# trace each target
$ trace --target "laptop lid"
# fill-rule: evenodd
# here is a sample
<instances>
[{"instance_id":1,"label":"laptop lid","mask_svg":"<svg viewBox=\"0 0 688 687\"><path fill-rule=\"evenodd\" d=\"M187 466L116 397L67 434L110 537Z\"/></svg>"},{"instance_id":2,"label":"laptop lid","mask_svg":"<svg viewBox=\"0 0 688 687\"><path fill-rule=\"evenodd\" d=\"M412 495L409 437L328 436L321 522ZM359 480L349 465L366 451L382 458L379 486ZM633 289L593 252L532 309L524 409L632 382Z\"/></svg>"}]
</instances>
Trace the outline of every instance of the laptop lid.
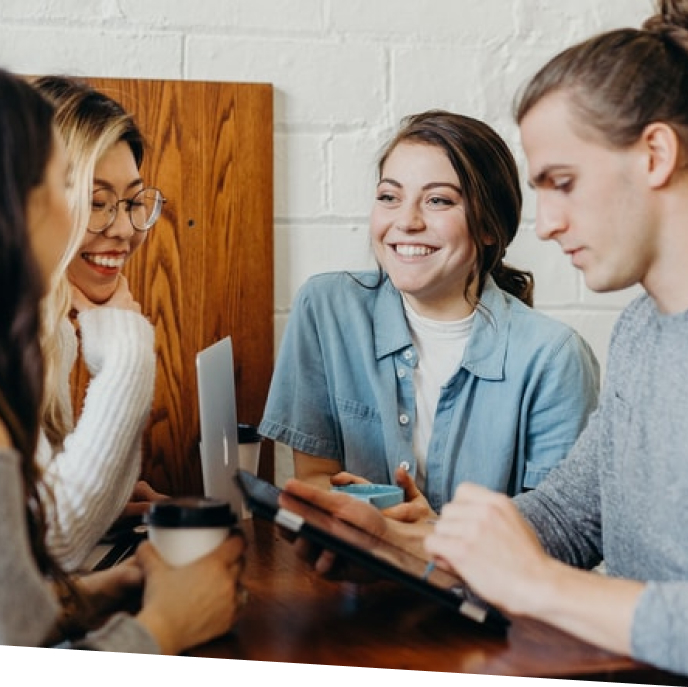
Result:
<instances>
[{"instance_id":1,"label":"laptop lid","mask_svg":"<svg viewBox=\"0 0 688 687\"><path fill-rule=\"evenodd\" d=\"M234 479L238 466L238 437L232 339L228 336L197 353L196 358L200 428L200 452L204 493L206 497L216 498L228 501L237 515L241 513L242 497Z\"/></svg>"}]
</instances>

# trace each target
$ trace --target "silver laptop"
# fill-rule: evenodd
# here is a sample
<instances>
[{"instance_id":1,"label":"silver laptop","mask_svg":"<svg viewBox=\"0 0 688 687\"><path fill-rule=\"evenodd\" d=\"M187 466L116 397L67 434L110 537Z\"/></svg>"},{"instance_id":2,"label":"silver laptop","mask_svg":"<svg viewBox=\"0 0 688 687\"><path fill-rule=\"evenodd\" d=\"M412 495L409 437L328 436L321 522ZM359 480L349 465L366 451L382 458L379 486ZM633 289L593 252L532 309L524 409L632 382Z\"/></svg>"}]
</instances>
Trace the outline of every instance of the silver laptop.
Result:
<instances>
[{"instance_id":1,"label":"silver laptop","mask_svg":"<svg viewBox=\"0 0 688 687\"><path fill-rule=\"evenodd\" d=\"M243 500L234 479L238 464L238 438L233 356L231 338L227 337L196 353L196 360L200 427L200 450L204 495L228 501L237 515L242 513ZM140 541L146 537L146 525L125 526L121 529L115 528L109 532L90 554L82 566L83 570L98 570L108 568L124 559L132 553Z\"/></svg>"},{"instance_id":2,"label":"silver laptop","mask_svg":"<svg viewBox=\"0 0 688 687\"><path fill-rule=\"evenodd\" d=\"M228 336L197 353L196 360L200 421L200 451L204 496L225 500L230 503L235 513L240 514L243 501L240 491L233 478L238 468L238 437L232 339Z\"/></svg>"}]
</instances>

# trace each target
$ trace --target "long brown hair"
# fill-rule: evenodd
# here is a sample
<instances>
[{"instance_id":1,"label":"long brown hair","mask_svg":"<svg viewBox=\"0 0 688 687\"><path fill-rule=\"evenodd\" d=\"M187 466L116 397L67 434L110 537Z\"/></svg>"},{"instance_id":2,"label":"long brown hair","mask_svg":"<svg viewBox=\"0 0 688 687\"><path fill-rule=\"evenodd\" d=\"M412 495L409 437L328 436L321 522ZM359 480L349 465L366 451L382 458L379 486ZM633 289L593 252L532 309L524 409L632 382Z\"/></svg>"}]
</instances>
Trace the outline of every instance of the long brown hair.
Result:
<instances>
[{"instance_id":1,"label":"long brown hair","mask_svg":"<svg viewBox=\"0 0 688 687\"><path fill-rule=\"evenodd\" d=\"M514 116L519 125L531 109L544 97L555 92L565 92L570 102L576 126L580 134L614 148L625 148L636 142L647 125L655 121L665 122L673 128L685 146L688 142L688 0L662 0L656 3L656 13L645 21L642 29L626 28L605 32L564 50L543 66L527 84L515 101Z\"/></svg>"},{"instance_id":2,"label":"long brown hair","mask_svg":"<svg viewBox=\"0 0 688 687\"><path fill-rule=\"evenodd\" d=\"M41 300L49 285L45 283L33 252L27 224L27 207L30 193L43 182L47 165L53 152L53 106L23 80L0 68L0 417L8 429L13 445L20 455L30 547L39 569L69 590L73 588L67 576L48 551L45 540L46 518L43 503L46 493L42 488L40 471L35 461L44 386L44 367L41 343Z\"/></svg>"},{"instance_id":3,"label":"long brown hair","mask_svg":"<svg viewBox=\"0 0 688 687\"><path fill-rule=\"evenodd\" d=\"M410 141L438 147L446 154L459 179L463 195L467 226L476 248L476 262L465 288L465 296L469 298L469 286L478 280L477 296L482 293L486 277L489 273L501 288L532 307L533 301L533 275L529 272L515 268L503 262L506 250L516 234L521 218L522 197L517 165L507 145L495 131L482 121L466 116L442 110L431 110L403 118L400 129L383 150L378 163L379 177L389 155L400 143Z\"/></svg>"}]
</instances>

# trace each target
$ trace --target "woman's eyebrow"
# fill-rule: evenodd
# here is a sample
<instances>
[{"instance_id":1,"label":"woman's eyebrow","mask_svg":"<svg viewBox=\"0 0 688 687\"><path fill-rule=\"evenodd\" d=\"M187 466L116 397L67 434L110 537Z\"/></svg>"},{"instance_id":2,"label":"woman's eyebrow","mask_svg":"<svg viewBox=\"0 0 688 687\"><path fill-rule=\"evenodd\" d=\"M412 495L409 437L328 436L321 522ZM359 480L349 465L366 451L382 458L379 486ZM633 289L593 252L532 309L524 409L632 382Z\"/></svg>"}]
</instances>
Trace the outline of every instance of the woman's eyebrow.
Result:
<instances>
[{"instance_id":1,"label":"woman's eyebrow","mask_svg":"<svg viewBox=\"0 0 688 687\"><path fill-rule=\"evenodd\" d=\"M450 188L454 190L460 194L462 193L461 188L455 184L451 182L430 182L422 187L423 190L430 190L436 188L446 187Z\"/></svg>"},{"instance_id":2,"label":"woman's eyebrow","mask_svg":"<svg viewBox=\"0 0 688 687\"><path fill-rule=\"evenodd\" d=\"M94 186L105 187L114 190L113 186L108 180L98 178L94 178ZM128 184L125 188L125 190L129 190L144 183L142 178L139 177Z\"/></svg>"},{"instance_id":3,"label":"woman's eyebrow","mask_svg":"<svg viewBox=\"0 0 688 687\"><path fill-rule=\"evenodd\" d=\"M435 188L448 187L460 194L462 193L461 188L452 182L430 182L422 186L422 190L427 191ZM402 184L394 179L388 178L383 178L378 181L378 186L384 183L387 183L398 188L402 188Z\"/></svg>"},{"instance_id":4,"label":"woman's eyebrow","mask_svg":"<svg viewBox=\"0 0 688 687\"><path fill-rule=\"evenodd\" d=\"M387 183L396 187L401 188L402 184L394 179L385 177L386 178L381 178L378 182L378 186L384 183Z\"/></svg>"}]
</instances>

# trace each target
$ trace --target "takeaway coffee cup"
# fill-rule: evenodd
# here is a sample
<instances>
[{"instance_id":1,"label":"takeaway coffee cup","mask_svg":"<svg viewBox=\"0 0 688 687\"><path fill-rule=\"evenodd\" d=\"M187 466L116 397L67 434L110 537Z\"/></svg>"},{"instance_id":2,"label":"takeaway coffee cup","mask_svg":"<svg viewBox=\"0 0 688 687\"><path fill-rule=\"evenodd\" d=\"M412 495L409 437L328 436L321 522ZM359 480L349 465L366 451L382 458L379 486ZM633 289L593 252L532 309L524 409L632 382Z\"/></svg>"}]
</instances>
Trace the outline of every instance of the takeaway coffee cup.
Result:
<instances>
[{"instance_id":1,"label":"takeaway coffee cup","mask_svg":"<svg viewBox=\"0 0 688 687\"><path fill-rule=\"evenodd\" d=\"M228 502L216 499L189 497L169 499L152 503L150 509L145 518L148 529L148 538L160 554L171 566L182 566L188 564L213 550L228 536L232 528L238 521Z\"/></svg>"},{"instance_id":2,"label":"takeaway coffee cup","mask_svg":"<svg viewBox=\"0 0 688 687\"><path fill-rule=\"evenodd\" d=\"M256 476L258 472L259 461L260 457L260 449L262 438L254 425L238 423L238 456L239 468L247 471ZM251 516L250 511L242 504L242 517L247 518Z\"/></svg>"}]
</instances>

